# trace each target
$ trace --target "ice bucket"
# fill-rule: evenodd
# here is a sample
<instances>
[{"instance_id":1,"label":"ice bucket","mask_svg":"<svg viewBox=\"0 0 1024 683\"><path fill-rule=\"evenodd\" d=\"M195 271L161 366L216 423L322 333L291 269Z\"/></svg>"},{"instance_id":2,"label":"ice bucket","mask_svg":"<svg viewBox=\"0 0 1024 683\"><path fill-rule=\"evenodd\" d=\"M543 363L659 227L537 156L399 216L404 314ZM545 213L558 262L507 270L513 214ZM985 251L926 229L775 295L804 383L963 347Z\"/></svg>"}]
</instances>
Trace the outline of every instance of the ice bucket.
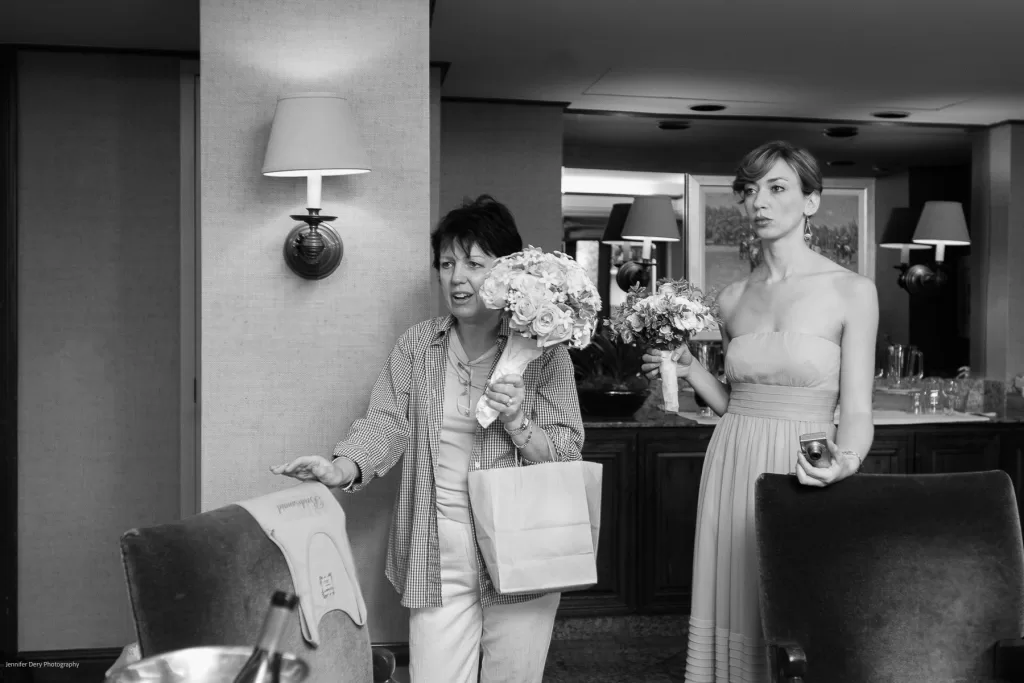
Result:
<instances>
[{"instance_id":1,"label":"ice bucket","mask_svg":"<svg viewBox=\"0 0 1024 683\"><path fill-rule=\"evenodd\" d=\"M252 648L244 646L208 646L176 650L143 659L111 672L104 683L231 683L252 652ZM282 658L281 683L301 683L308 676L308 666L304 661L290 654L284 654Z\"/></svg>"}]
</instances>

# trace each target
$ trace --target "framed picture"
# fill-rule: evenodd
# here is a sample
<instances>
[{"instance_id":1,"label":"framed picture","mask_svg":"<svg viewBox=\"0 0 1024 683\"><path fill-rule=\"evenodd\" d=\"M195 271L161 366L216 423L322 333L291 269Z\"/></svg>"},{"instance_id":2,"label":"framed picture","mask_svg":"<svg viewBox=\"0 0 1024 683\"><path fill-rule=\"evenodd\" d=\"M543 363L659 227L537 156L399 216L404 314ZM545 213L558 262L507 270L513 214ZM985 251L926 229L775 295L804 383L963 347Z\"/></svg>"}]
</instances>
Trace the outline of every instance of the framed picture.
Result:
<instances>
[{"instance_id":1,"label":"framed picture","mask_svg":"<svg viewBox=\"0 0 1024 683\"><path fill-rule=\"evenodd\" d=\"M686 233L687 279L705 290L721 288L746 276L759 261L760 251L742 207L732 189L732 176L694 176L687 178L686 210ZM811 246L837 263L871 279L875 277L874 196L874 179L849 178L845 179L825 179L820 206L811 220ZM717 331L708 338L721 338Z\"/></svg>"},{"instance_id":2,"label":"framed picture","mask_svg":"<svg viewBox=\"0 0 1024 683\"><path fill-rule=\"evenodd\" d=\"M703 288L721 288L749 274L759 255L747 218L731 187L732 178L727 176L689 176L687 191L687 278ZM811 246L844 267L874 279L874 179L825 179L820 208L811 220L812 229Z\"/></svg>"}]
</instances>

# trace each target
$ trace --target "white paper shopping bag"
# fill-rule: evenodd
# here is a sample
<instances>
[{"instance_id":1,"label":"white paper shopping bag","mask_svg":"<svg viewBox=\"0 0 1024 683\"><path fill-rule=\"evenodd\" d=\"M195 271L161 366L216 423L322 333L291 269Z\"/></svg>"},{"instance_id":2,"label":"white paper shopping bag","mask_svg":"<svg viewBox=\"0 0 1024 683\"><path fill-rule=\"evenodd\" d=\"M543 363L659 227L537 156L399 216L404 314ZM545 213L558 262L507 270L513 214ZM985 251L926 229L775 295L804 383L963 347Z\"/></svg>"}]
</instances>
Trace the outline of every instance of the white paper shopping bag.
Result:
<instances>
[{"instance_id":1,"label":"white paper shopping bag","mask_svg":"<svg viewBox=\"0 0 1024 683\"><path fill-rule=\"evenodd\" d=\"M600 525L602 465L582 460L472 471L469 475L468 485L477 541L493 584L499 593L506 594L576 590L589 587L597 583L596 559Z\"/></svg>"}]
</instances>

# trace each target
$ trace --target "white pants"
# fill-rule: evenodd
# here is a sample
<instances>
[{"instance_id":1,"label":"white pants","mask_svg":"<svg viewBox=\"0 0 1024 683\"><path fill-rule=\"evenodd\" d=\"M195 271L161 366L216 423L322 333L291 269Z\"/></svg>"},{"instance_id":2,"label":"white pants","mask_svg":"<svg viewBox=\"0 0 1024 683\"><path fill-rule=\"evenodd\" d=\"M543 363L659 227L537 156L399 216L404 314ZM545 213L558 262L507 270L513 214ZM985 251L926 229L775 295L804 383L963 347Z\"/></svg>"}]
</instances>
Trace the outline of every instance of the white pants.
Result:
<instances>
[{"instance_id":1,"label":"white pants","mask_svg":"<svg viewBox=\"0 0 1024 683\"><path fill-rule=\"evenodd\" d=\"M553 593L522 603L481 607L478 568L471 525L453 521L438 514L438 522L443 606L410 609L410 680L414 683L541 683L560 593Z\"/></svg>"}]
</instances>

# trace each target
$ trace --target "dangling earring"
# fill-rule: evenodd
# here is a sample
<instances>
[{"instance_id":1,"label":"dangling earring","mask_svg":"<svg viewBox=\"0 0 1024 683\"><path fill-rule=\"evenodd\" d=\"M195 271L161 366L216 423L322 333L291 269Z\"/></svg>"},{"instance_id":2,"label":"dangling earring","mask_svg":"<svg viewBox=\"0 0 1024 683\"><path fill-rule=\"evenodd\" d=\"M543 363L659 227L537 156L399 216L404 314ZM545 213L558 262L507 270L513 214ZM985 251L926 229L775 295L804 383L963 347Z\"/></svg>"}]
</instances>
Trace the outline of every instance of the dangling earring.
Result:
<instances>
[{"instance_id":1,"label":"dangling earring","mask_svg":"<svg viewBox=\"0 0 1024 683\"><path fill-rule=\"evenodd\" d=\"M809 216L805 216L805 222L803 234L803 238L806 244L810 246L812 238L811 225L810 221Z\"/></svg>"}]
</instances>

